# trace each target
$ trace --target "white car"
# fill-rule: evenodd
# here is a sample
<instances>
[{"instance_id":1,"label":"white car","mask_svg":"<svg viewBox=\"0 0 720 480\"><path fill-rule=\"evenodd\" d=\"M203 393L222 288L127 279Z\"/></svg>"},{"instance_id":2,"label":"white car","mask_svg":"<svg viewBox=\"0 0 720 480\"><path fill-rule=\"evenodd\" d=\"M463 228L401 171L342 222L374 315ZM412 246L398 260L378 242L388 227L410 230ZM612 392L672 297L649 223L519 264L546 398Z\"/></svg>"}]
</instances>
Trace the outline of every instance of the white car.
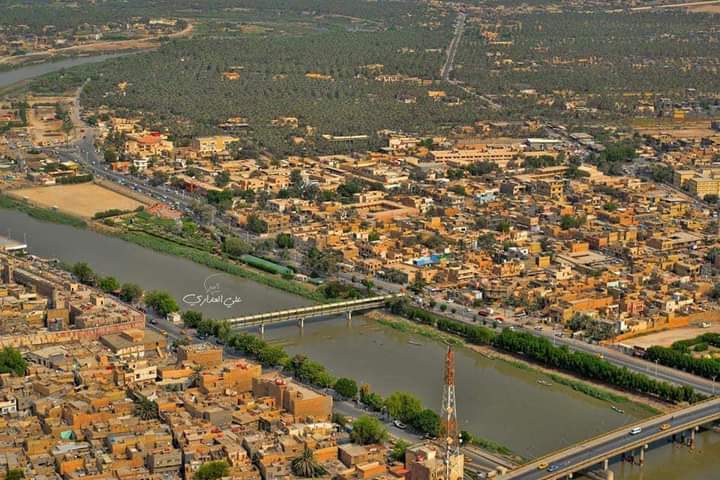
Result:
<instances>
[{"instance_id":1,"label":"white car","mask_svg":"<svg viewBox=\"0 0 720 480\"><path fill-rule=\"evenodd\" d=\"M629 431L630 435L637 435L641 433L642 432L642 428L638 427L634 427L630 432Z\"/></svg>"}]
</instances>

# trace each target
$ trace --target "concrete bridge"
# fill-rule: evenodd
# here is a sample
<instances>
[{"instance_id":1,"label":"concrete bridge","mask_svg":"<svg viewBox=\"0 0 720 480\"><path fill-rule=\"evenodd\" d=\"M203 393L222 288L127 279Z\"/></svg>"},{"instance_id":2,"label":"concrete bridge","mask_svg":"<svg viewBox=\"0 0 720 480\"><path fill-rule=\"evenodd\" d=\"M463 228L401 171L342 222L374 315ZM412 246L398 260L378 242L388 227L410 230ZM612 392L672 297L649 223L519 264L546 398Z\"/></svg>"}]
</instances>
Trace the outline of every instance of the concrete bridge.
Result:
<instances>
[{"instance_id":1,"label":"concrete bridge","mask_svg":"<svg viewBox=\"0 0 720 480\"><path fill-rule=\"evenodd\" d=\"M370 310L384 307L390 301L404 297L404 294L393 294L366 298L300 308L252 315L229 319L226 321L232 326L239 329L255 327L259 327L262 335L265 326L275 324L291 322L297 322L300 327L304 327L304 321L308 319L338 315L344 314L349 322L353 312Z\"/></svg>"},{"instance_id":2,"label":"concrete bridge","mask_svg":"<svg viewBox=\"0 0 720 480\"><path fill-rule=\"evenodd\" d=\"M690 406L681 410L647 419L632 425L626 426L532 461L498 477L499 480L550 480L572 478L574 474L585 473L591 470L595 473L599 471L609 480L615 478L609 467L610 460L618 457L629 458L640 464L644 464L644 453L649 447L650 443L665 439L679 440L693 447L695 438L695 433L702 426L720 420L720 398L716 397ZM636 428L640 428L639 432L629 433Z\"/></svg>"}]
</instances>

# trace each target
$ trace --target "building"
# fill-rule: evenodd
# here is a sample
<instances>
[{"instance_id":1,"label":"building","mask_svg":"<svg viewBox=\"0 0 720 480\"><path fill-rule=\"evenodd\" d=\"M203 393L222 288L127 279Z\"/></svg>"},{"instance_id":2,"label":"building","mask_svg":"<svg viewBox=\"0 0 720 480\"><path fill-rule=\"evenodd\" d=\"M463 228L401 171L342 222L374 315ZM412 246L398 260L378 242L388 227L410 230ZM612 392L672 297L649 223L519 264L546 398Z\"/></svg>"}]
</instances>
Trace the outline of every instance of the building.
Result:
<instances>
[{"instance_id":1,"label":"building","mask_svg":"<svg viewBox=\"0 0 720 480\"><path fill-rule=\"evenodd\" d=\"M194 363L199 366L207 368L217 367L222 364L223 358L223 352L222 348L213 346L207 343L179 346L177 353L179 363Z\"/></svg>"},{"instance_id":2,"label":"building","mask_svg":"<svg viewBox=\"0 0 720 480\"><path fill-rule=\"evenodd\" d=\"M232 136L222 135L215 136L199 137L193 140L192 144L192 148L199 157L208 158L214 156L224 156L228 155L229 144L238 141L238 138Z\"/></svg>"},{"instance_id":3,"label":"building","mask_svg":"<svg viewBox=\"0 0 720 480\"><path fill-rule=\"evenodd\" d=\"M272 374L268 374L260 378L253 378L253 396L258 397L272 397L277 405L299 419L310 418L316 420L327 420L331 418L332 412L332 397L318 392L310 388L295 382L290 379Z\"/></svg>"}]
</instances>

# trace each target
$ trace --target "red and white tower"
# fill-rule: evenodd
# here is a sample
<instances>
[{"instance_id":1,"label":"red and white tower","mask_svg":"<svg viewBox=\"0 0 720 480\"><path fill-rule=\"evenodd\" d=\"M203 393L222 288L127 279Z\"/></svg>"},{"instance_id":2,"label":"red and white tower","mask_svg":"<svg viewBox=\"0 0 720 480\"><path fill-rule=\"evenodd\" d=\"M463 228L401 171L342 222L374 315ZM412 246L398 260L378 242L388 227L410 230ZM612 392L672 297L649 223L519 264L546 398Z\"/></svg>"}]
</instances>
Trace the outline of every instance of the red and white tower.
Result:
<instances>
[{"instance_id":1,"label":"red and white tower","mask_svg":"<svg viewBox=\"0 0 720 480\"><path fill-rule=\"evenodd\" d=\"M462 478L462 455L460 449L460 437L458 429L456 410L455 381L455 368L454 353L449 345L447 353L445 365L444 384L441 417L441 439L444 449L445 480L455 480L458 476L457 467L460 466L459 478Z\"/></svg>"}]
</instances>

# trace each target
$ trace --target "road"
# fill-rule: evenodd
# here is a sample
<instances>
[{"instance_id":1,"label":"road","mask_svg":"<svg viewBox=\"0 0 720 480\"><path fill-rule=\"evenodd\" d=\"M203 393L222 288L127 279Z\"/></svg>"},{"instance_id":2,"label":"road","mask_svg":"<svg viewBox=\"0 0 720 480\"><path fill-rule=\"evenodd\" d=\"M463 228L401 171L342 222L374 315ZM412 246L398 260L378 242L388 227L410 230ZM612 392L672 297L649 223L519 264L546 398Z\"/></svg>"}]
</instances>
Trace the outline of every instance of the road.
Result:
<instances>
[{"instance_id":1,"label":"road","mask_svg":"<svg viewBox=\"0 0 720 480\"><path fill-rule=\"evenodd\" d=\"M570 473L575 473L626 452L641 448L655 441L688 431L693 427L720 419L720 399L715 399L686 408L682 411L651 418L631 426L626 426L614 431L533 461L503 476L501 480L546 480L566 477ZM629 433L635 427L642 428L639 433L633 435ZM666 431L660 428L664 425L668 425ZM552 473L547 470L557 467Z\"/></svg>"},{"instance_id":2,"label":"road","mask_svg":"<svg viewBox=\"0 0 720 480\"><path fill-rule=\"evenodd\" d=\"M441 79L450 82L450 75L453 69L456 55L463 35L466 17L466 13L461 11L458 15L455 26L454 34L446 53L446 58L441 71Z\"/></svg>"},{"instance_id":3,"label":"road","mask_svg":"<svg viewBox=\"0 0 720 480\"><path fill-rule=\"evenodd\" d=\"M451 79L451 74L454 68L455 59L463 36L467 15L464 11L460 11L456 20L454 34L446 52L446 56L445 61L441 69L441 79L459 88L469 95L473 96L482 100L493 110L498 110L503 107L491 99L484 95L479 94L472 89L464 85L459 80Z\"/></svg>"},{"instance_id":4,"label":"road","mask_svg":"<svg viewBox=\"0 0 720 480\"><path fill-rule=\"evenodd\" d=\"M526 317L522 319L522 324L507 311L498 312L504 319L503 325L498 326L498 330L505 328L512 327L537 336L545 338L558 346L564 346L573 351L578 351L600 357L612 364L635 372L644 374L659 381L663 381L678 385L684 385L691 386L697 391L706 395L714 395L717 391L714 382L679 370L657 364L603 345L593 344L559 335L559 331L554 331L541 324L542 319L535 317ZM475 315L471 312L463 311L458 308L458 312L454 314L446 312L445 315L471 324L477 324L474 320ZM542 330L531 328L524 324L536 324L542 326Z\"/></svg>"}]
</instances>

